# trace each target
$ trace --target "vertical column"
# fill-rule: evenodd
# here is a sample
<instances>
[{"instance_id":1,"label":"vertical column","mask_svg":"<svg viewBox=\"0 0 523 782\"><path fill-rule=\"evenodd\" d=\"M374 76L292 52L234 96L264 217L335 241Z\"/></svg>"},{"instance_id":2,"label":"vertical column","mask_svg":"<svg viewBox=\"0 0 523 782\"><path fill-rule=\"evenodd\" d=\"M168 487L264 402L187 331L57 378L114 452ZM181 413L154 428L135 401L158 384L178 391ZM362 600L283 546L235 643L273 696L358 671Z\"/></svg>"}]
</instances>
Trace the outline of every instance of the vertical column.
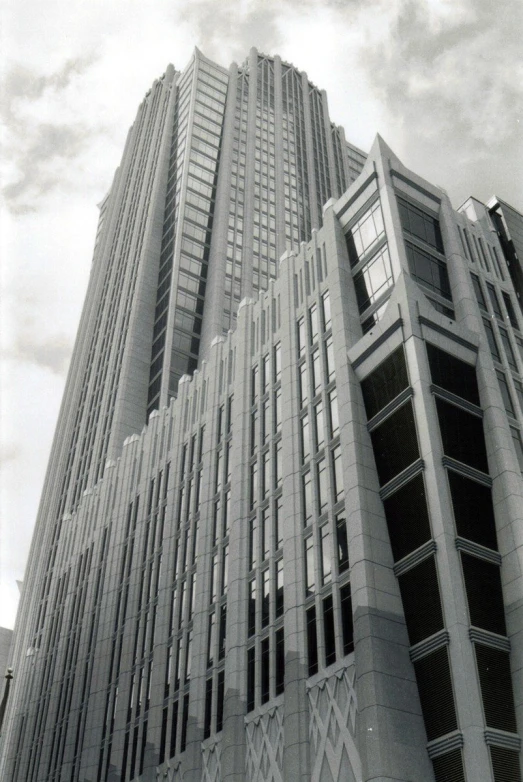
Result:
<instances>
[{"instance_id":1,"label":"vertical column","mask_svg":"<svg viewBox=\"0 0 523 782\"><path fill-rule=\"evenodd\" d=\"M287 305L281 307L282 383L282 392L283 492L283 531L285 614L285 678L283 779L287 782L303 782L310 779L309 731L309 709L306 689L307 665L304 640L306 636L305 617L303 606L304 584L304 555L300 503L301 487L299 455L294 445L298 440L298 419L295 413L299 406L294 348L295 338L294 277L295 255L287 251L280 260L280 296Z\"/></svg>"},{"instance_id":2,"label":"vertical column","mask_svg":"<svg viewBox=\"0 0 523 782\"><path fill-rule=\"evenodd\" d=\"M279 258L285 250L286 240L285 233L285 219L284 168L283 158L284 154L283 147L283 110L282 87L282 72L281 57L275 56L274 61L275 121L275 178L276 200L276 255Z\"/></svg>"},{"instance_id":3,"label":"vertical column","mask_svg":"<svg viewBox=\"0 0 523 782\"><path fill-rule=\"evenodd\" d=\"M248 526L244 521L248 515L249 491L248 459L249 437L249 425L247 412L250 396L251 336L252 322L251 318L252 304L245 304L239 308L237 335L234 345L236 351L233 411L233 432L231 462L232 475L231 518L229 537L229 567L227 609L224 718L222 737L221 770L223 782L245 782L245 753L246 749L244 719L246 711L246 674L247 602L245 573L247 572Z\"/></svg>"}]
</instances>

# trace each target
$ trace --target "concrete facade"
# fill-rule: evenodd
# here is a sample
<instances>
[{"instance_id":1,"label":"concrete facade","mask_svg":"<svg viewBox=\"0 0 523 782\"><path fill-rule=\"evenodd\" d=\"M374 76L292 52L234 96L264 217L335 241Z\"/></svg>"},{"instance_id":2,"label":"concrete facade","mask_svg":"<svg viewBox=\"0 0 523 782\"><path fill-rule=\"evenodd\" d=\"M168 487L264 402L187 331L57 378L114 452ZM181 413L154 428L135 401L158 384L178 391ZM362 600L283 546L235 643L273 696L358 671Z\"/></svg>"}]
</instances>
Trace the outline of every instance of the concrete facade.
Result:
<instances>
[{"instance_id":1,"label":"concrete facade","mask_svg":"<svg viewBox=\"0 0 523 782\"><path fill-rule=\"evenodd\" d=\"M109 197L104 203L93 272L46 483L11 654L16 674L1 767L7 780L243 782L463 780L490 782L520 778L520 739L523 722L523 446L523 312L488 208L474 200L455 212L444 192L407 170L378 135L366 160L328 120L326 97L290 66L252 51L246 64L226 72L197 53L182 75L170 68L145 100ZM216 82L229 86L220 105L224 129L212 207L200 214L210 216L202 348L197 370L180 378L176 399L168 399L180 304L183 247L191 188L184 144L194 139L199 85L215 72ZM158 408L149 410L154 349L164 305L166 329ZM239 248L241 302L235 311L227 291L229 230ZM122 222L135 201L141 222L118 253ZM121 275L123 296L104 310L110 275ZM280 256L278 263L262 252L264 215ZM93 474L89 454L105 444L107 459ZM296 162L308 173L307 188L292 186ZM313 157L320 136L325 140L324 168ZM290 95L301 113L290 135ZM305 140L301 160L289 163L297 139ZM223 334L225 309L234 328Z\"/></svg>"}]
</instances>

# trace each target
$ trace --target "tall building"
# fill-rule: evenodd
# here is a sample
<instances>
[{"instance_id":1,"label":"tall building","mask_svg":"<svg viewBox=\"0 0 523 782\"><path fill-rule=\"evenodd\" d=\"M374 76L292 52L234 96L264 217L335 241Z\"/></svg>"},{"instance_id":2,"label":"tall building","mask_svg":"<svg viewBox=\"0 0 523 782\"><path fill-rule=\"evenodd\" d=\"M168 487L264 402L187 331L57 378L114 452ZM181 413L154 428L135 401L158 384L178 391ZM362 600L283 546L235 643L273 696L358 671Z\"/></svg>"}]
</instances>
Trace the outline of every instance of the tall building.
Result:
<instances>
[{"instance_id":1,"label":"tall building","mask_svg":"<svg viewBox=\"0 0 523 782\"><path fill-rule=\"evenodd\" d=\"M378 135L368 157L351 145L329 118L326 96L293 67L252 51L245 65L224 70L196 52L183 73L169 67L141 104L110 192L102 203L91 277L47 474L12 646L14 674L0 771L9 782L123 782L165 779L170 782L425 781L507 782L521 779L520 738L523 727L523 315L517 273L518 213L499 199L486 205L471 198L456 212L445 193L406 168Z\"/></svg>"}]
</instances>

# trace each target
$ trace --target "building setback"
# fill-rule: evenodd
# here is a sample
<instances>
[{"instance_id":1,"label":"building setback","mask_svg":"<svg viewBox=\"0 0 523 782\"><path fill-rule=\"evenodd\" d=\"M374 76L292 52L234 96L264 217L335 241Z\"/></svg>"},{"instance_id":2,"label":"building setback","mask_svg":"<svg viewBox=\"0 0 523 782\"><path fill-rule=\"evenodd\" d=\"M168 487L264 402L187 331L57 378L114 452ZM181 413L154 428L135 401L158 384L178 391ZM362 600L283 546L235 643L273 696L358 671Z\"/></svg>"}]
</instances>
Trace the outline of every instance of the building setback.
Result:
<instances>
[{"instance_id":1,"label":"building setback","mask_svg":"<svg viewBox=\"0 0 523 782\"><path fill-rule=\"evenodd\" d=\"M348 143L328 115L326 96L295 68L253 50L243 67L219 68L197 51L182 74L170 67L141 104L110 192L102 203L92 273L47 474L12 646L14 676L2 748L3 778L15 782L129 782L134 779L203 782L500 781L521 779L520 739L523 722L523 322L519 242L523 217L499 198L485 205L471 198L456 212L445 193L406 168L378 135L368 157Z\"/></svg>"}]
</instances>

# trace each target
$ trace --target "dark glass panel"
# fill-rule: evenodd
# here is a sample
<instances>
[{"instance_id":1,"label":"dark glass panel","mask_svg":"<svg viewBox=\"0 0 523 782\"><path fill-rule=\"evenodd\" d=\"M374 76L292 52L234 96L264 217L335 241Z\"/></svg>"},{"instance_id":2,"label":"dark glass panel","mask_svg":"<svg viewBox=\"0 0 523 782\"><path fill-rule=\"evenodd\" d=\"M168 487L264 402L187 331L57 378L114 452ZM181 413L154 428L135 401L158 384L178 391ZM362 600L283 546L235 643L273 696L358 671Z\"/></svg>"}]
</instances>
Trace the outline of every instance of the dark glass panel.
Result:
<instances>
[{"instance_id":1,"label":"dark glass panel","mask_svg":"<svg viewBox=\"0 0 523 782\"><path fill-rule=\"evenodd\" d=\"M353 617L352 610L351 590L350 583L340 588L341 618L342 630L343 650L344 656L354 651Z\"/></svg>"},{"instance_id":2,"label":"dark glass panel","mask_svg":"<svg viewBox=\"0 0 523 782\"><path fill-rule=\"evenodd\" d=\"M488 465L483 428L482 419L441 399L437 399L436 403L443 445L444 453L453 458L483 472L488 474Z\"/></svg>"},{"instance_id":3,"label":"dark glass panel","mask_svg":"<svg viewBox=\"0 0 523 782\"><path fill-rule=\"evenodd\" d=\"M317 639L316 616L316 610L314 605L306 611L307 639L308 661L308 675L311 676L318 672L318 656Z\"/></svg>"},{"instance_id":4,"label":"dark glass panel","mask_svg":"<svg viewBox=\"0 0 523 782\"><path fill-rule=\"evenodd\" d=\"M398 561L430 539L431 535L423 475L421 473L384 501L385 513L394 560Z\"/></svg>"},{"instance_id":5,"label":"dark glass panel","mask_svg":"<svg viewBox=\"0 0 523 782\"><path fill-rule=\"evenodd\" d=\"M500 570L498 565L461 552L463 572L468 602L471 625L502 635L506 635L506 628L504 614L504 608Z\"/></svg>"},{"instance_id":6,"label":"dark glass panel","mask_svg":"<svg viewBox=\"0 0 523 782\"><path fill-rule=\"evenodd\" d=\"M419 458L419 451L412 405L409 401L392 414L381 424L371 432L371 437L380 485L384 485L408 466Z\"/></svg>"},{"instance_id":7,"label":"dark glass panel","mask_svg":"<svg viewBox=\"0 0 523 782\"><path fill-rule=\"evenodd\" d=\"M332 596L329 596L323 600L323 614L324 632L325 654L325 663L327 666L336 661L335 631L334 620L333 600Z\"/></svg>"},{"instance_id":8,"label":"dark glass panel","mask_svg":"<svg viewBox=\"0 0 523 782\"><path fill-rule=\"evenodd\" d=\"M444 623L435 561L433 555L398 578L410 643L413 645L443 629Z\"/></svg>"},{"instance_id":9,"label":"dark glass panel","mask_svg":"<svg viewBox=\"0 0 523 782\"><path fill-rule=\"evenodd\" d=\"M409 383L403 346L400 346L367 377L361 383L364 402L368 419L370 419L397 396L400 392L407 388Z\"/></svg>"},{"instance_id":10,"label":"dark glass panel","mask_svg":"<svg viewBox=\"0 0 523 782\"><path fill-rule=\"evenodd\" d=\"M492 549L497 550L496 532L491 489L454 472L449 470L448 476L457 531L458 535Z\"/></svg>"},{"instance_id":11,"label":"dark glass panel","mask_svg":"<svg viewBox=\"0 0 523 782\"><path fill-rule=\"evenodd\" d=\"M475 367L438 348L430 343L426 344L431 374L433 383L457 395L478 406L480 405L479 393Z\"/></svg>"}]
</instances>

